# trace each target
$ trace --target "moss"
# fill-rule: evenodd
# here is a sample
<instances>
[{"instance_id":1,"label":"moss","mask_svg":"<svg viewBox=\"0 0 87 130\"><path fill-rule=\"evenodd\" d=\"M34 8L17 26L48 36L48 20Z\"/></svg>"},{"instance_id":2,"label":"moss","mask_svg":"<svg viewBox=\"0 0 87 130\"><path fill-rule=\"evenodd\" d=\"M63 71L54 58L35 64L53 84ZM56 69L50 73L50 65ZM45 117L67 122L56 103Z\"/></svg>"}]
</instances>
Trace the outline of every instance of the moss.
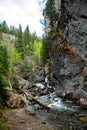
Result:
<instances>
[{"instance_id":1,"label":"moss","mask_svg":"<svg viewBox=\"0 0 87 130\"><path fill-rule=\"evenodd\" d=\"M56 32L54 33L53 34L52 38L53 40L56 36L57 37L61 38L61 40L65 40L65 37L62 33Z\"/></svg>"},{"instance_id":2,"label":"moss","mask_svg":"<svg viewBox=\"0 0 87 130\"><path fill-rule=\"evenodd\" d=\"M50 59L47 59L46 62L47 67L50 67Z\"/></svg>"},{"instance_id":3,"label":"moss","mask_svg":"<svg viewBox=\"0 0 87 130\"><path fill-rule=\"evenodd\" d=\"M50 48L50 53L53 54L57 47L57 44L53 44Z\"/></svg>"},{"instance_id":4,"label":"moss","mask_svg":"<svg viewBox=\"0 0 87 130\"><path fill-rule=\"evenodd\" d=\"M63 43L59 48L58 46L58 50L59 54L63 52L66 54L64 55L72 55L73 53L73 52L71 48L69 48L67 44Z\"/></svg>"},{"instance_id":5,"label":"moss","mask_svg":"<svg viewBox=\"0 0 87 130\"><path fill-rule=\"evenodd\" d=\"M59 32L57 27L53 27L55 28L52 28L50 32L48 32L48 35L49 39L54 39L58 37L62 40L66 40L66 39L65 35Z\"/></svg>"}]
</instances>

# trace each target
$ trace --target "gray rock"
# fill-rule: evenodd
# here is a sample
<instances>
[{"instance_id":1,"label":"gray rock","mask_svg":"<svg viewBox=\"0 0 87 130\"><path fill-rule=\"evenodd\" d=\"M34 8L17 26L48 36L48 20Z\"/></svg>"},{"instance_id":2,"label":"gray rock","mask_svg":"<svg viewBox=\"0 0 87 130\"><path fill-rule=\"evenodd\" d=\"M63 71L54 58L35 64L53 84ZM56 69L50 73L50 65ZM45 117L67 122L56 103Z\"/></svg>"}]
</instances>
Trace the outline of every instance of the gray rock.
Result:
<instances>
[{"instance_id":1,"label":"gray rock","mask_svg":"<svg viewBox=\"0 0 87 130\"><path fill-rule=\"evenodd\" d=\"M80 88L76 90L73 94L73 99L81 100L80 99L82 98L87 99L87 92Z\"/></svg>"},{"instance_id":2,"label":"gray rock","mask_svg":"<svg viewBox=\"0 0 87 130\"><path fill-rule=\"evenodd\" d=\"M30 115L35 115L35 110L33 106L27 105L25 108Z\"/></svg>"},{"instance_id":3,"label":"gray rock","mask_svg":"<svg viewBox=\"0 0 87 130\"><path fill-rule=\"evenodd\" d=\"M39 104L35 104L34 106L35 110L36 110L40 109L40 105Z\"/></svg>"},{"instance_id":4,"label":"gray rock","mask_svg":"<svg viewBox=\"0 0 87 130\"><path fill-rule=\"evenodd\" d=\"M85 91L81 89L77 90L77 88L83 87L87 88L87 84L84 80L84 82L81 82L81 78L83 74L82 72L87 63L87 1L85 0L73 0L75 1L69 0L65 0L63 1L59 0L55 0L55 8L57 13L60 14L58 18L59 18L58 21L53 20L55 21L50 21L50 19L46 17L46 13L45 15L46 25L46 32L52 31L56 29L56 27L58 27L58 34L60 33L60 35L56 35L57 33L57 32L52 34L56 36L51 40L50 49L50 65L49 70L50 76L50 81L52 81L54 86L61 86L57 89L62 89L65 94L66 92L67 96L68 96L72 95L73 97L72 98L80 99L82 97L86 97L87 95L86 90L87 92L87 89L85 89ZM53 22L52 29L51 31L51 26L50 26L52 22ZM62 95L62 91L61 93L58 93L58 95ZM84 74L86 75L86 70ZM63 38L66 37L65 39Z\"/></svg>"},{"instance_id":5,"label":"gray rock","mask_svg":"<svg viewBox=\"0 0 87 130\"><path fill-rule=\"evenodd\" d=\"M44 80L45 80L43 76L39 77L40 76L36 75L35 80L37 82L44 82Z\"/></svg>"}]
</instances>

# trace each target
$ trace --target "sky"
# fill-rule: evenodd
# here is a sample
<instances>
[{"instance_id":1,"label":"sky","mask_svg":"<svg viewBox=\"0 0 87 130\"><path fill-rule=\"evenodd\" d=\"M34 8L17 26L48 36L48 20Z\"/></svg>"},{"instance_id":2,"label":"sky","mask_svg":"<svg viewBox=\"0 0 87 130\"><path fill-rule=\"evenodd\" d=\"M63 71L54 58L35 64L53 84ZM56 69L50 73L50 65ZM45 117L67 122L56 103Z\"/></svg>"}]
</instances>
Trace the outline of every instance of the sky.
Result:
<instances>
[{"instance_id":1,"label":"sky","mask_svg":"<svg viewBox=\"0 0 87 130\"><path fill-rule=\"evenodd\" d=\"M18 29L19 25L20 24L21 24L23 29L23 31L26 27L26 25L29 25L30 31L32 34L35 30L38 36L41 36L43 33L43 18L44 20L42 13L42 11L44 7L44 4L42 7L41 2L41 0L0 0L0 21L2 22L4 19L7 23L9 27L11 25L17 27Z\"/></svg>"}]
</instances>

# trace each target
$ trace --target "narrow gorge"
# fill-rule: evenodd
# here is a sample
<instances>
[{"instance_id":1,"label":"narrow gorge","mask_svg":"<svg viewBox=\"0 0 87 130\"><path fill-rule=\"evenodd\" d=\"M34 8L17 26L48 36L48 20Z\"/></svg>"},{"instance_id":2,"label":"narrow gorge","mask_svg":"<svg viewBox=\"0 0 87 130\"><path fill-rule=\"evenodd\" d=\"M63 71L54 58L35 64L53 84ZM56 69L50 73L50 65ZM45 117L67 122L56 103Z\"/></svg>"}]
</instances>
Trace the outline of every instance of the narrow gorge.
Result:
<instances>
[{"instance_id":1,"label":"narrow gorge","mask_svg":"<svg viewBox=\"0 0 87 130\"><path fill-rule=\"evenodd\" d=\"M8 118L9 124L9 130L87 130L87 0L46 0L45 3L45 7L43 11L44 21L44 35L42 38L37 36L36 33L31 34L28 25L24 32L22 32L22 28L23 27L19 26L19 30L15 29L9 31L0 33L0 41L3 48L4 43L6 45L9 56L8 60L10 64L10 72L5 69L6 73L3 79L4 72L3 70L1 77L2 88L4 88L3 82L9 83L6 84L7 90L9 97L6 101L7 108L11 108L5 112L5 113ZM1 68L4 69L4 60L1 56L2 64ZM2 56L5 56L1 49ZM3 101L3 97L0 97L1 101ZM0 94L3 95L4 91ZM13 32L11 35L11 31Z\"/></svg>"}]
</instances>

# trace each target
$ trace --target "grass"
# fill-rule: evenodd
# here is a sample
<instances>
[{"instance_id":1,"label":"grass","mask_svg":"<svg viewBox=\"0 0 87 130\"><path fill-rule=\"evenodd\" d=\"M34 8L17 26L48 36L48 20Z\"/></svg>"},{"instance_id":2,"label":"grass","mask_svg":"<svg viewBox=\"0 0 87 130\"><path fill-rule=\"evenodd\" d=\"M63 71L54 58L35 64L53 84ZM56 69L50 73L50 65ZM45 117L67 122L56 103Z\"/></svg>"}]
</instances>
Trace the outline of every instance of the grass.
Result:
<instances>
[{"instance_id":1,"label":"grass","mask_svg":"<svg viewBox=\"0 0 87 130\"><path fill-rule=\"evenodd\" d=\"M0 130L8 130L7 125L7 124L4 118L1 118L0 121Z\"/></svg>"},{"instance_id":2,"label":"grass","mask_svg":"<svg viewBox=\"0 0 87 130\"><path fill-rule=\"evenodd\" d=\"M8 119L4 116L3 111L4 110L0 110L0 130L8 130L9 124Z\"/></svg>"}]
</instances>

